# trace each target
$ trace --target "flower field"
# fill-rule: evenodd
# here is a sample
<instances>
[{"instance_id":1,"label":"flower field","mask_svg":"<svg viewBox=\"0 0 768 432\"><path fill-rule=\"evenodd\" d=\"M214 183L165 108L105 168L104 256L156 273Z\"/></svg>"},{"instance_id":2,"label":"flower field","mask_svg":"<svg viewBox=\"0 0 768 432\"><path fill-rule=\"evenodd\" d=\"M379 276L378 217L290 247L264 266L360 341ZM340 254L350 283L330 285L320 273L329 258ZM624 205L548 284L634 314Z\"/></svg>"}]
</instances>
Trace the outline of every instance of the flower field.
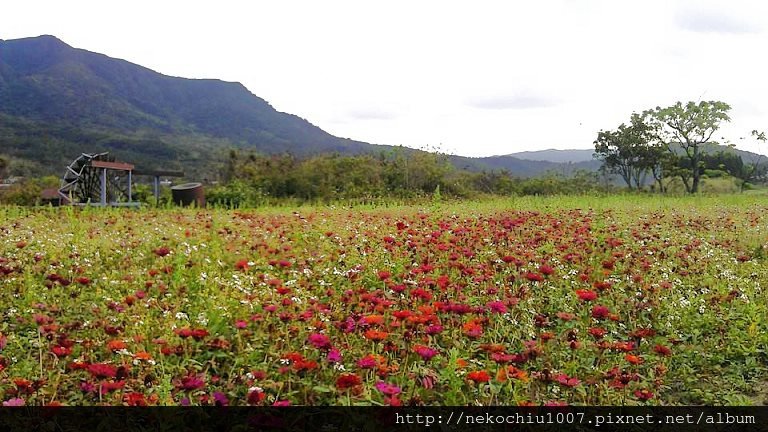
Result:
<instances>
[{"instance_id":1,"label":"flower field","mask_svg":"<svg viewBox=\"0 0 768 432\"><path fill-rule=\"evenodd\" d=\"M715 198L637 198L634 204L615 198L517 200L371 209L306 208L253 211L170 209L44 209L0 208L0 394L4 405L481 405L568 404L588 405L765 404L768 394L768 205L755 197Z\"/></svg>"}]
</instances>

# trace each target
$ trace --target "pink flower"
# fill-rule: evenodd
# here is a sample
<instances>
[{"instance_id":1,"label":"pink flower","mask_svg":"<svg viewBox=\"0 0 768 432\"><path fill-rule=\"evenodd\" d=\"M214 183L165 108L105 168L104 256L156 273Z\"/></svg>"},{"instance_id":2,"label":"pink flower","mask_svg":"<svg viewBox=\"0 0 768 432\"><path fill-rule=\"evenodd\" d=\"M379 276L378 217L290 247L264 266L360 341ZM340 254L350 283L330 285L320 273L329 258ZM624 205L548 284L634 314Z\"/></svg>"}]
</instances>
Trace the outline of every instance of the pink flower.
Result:
<instances>
[{"instance_id":1,"label":"pink flower","mask_svg":"<svg viewBox=\"0 0 768 432\"><path fill-rule=\"evenodd\" d=\"M556 381L561 384L568 387L573 387L578 386L581 382L578 378L570 377L562 372L554 377Z\"/></svg>"},{"instance_id":2,"label":"pink flower","mask_svg":"<svg viewBox=\"0 0 768 432\"><path fill-rule=\"evenodd\" d=\"M357 362L357 366L363 369L371 369L376 367L377 363L376 359L371 355L367 355L361 359Z\"/></svg>"},{"instance_id":3,"label":"pink flower","mask_svg":"<svg viewBox=\"0 0 768 432\"><path fill-rule=\"evenodd\" d=\"M441 325L437 325L433 324L434 325L430 325L425 329L425 333L429 335L433 335L441 333L443 331L443 327Z\"/></svg>"},{"instance_id":4,"label":"pink flower","mask_svg":"<svg viewBox=\"0 0 768 432\"><path fill-rule=\"evenodd\" d=\"M547 276L551 275L554 273L554 269L550 266L545 264L542 264L539 268L538 270L544 275Z\"/></svg>"},{"instance_id":5,"label":"pink flower","mask_svg":"<svg viewBox=\"0 0 768 432\"><path fill-rule=\"evenodd\" d=\"M2 403L2 406L7 407L14 407L23 406L26 404L25 403L24 399L20 398L12 398Z\"/></svg>"},{"instance_id":6,"label":"pink flower","mask_svg":"<svg viewBox=\"0 0 768 432\"><path fill-rule=\"evenodd\" d=\"M316 348L321 349L325 349L330 348L331 344L330 343L330 338L324 334L316 333L312 333L308 338L308 342Z\"/></svg>"},{"instance_id":7,"label":"pink flower","mask_svg":"<svg viewBox=\"0 0 768 432\"><path fill-rule=\"evenodd\" d=\"M381 381L380 381L375 384L375 388L384 394L391 397L401 393L401 388L395 385L391 384Z\"/></svg>"},{"instance_id":8,"label":"pink flower","mask_svg":"<svg viewBox=\"0 0 768 432\"><path fill-rule=\"evenodd\" d=\"M419 355L423 360L428 361L436 355L439 354L437 350L426 346L420 345L416 345L412 350Z\"/></svg>"},{"instance_id":9,"label":"pink flower","mask_svg":"<svg viewBox=\"0 0 768 432\"><path fill-rule=\"evenodd\" d=\"M327 356L327 360L331 363L338 363L342 361L342 357L341 353L338 349L334 348L333 348L328 352Z\"/></svg>"},{"instance_id":10,"label":"pink flower","mask_svg":"<svg viewBox=\"0 0 768 432\"><path fill-rule=\"evenodd\" d=\"M507 308L505 304L503 302L499 301L492 301L487 304L487 307L493 312L497 313L502 314L507 312Z\"/></svg>"}]
</instances>

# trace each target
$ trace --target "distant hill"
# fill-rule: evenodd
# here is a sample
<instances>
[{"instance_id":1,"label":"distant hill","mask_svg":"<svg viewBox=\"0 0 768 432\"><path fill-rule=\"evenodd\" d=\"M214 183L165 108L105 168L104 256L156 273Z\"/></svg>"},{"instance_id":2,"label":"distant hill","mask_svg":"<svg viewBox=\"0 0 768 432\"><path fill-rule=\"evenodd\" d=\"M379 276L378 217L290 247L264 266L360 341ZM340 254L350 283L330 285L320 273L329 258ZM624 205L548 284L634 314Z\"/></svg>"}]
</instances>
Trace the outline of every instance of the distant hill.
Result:
<instances>
[{"instance_id":1,"label":"distant hill","mask_svg":"<svg viewBox=\"0 0 768 432\"><path fill-rule=\"evenodd\" d=\"M543 161L559 163L577 163L594 161L593 160L594 149L571 149L567 150L547 149L548 150L530 151L519 152L506 155L514 158L531 161Z\"/></svg>"},{"instance_id":2,"label":"distant hill","mask_svg":"<svg viewBox=\"0 0 768 432\"><path fill-rule=\"evenodd\" d=\"M211 79L190 79L167 76L126 61L72 47L52 35L0 42L0 155L11 159L14 169L35 175L48 174L60 175L68 164L83 152L111 152L117 159L131 162L142 168L182 169L194 178L217 178L231 148L268 154L290 153L300 157L319 153L358 154L389 154L396 148L335 137L300 117L275 110L268 102L250 92L242 84ZM547 150L481 158L450 156L452 163L462 170L505 170L518 177L529 177L551 172L569 174L578 169L596 170L600 164L592 159L591 150ZM400 148L407 153L419 150Z\"/></svg>"}]
</instances>

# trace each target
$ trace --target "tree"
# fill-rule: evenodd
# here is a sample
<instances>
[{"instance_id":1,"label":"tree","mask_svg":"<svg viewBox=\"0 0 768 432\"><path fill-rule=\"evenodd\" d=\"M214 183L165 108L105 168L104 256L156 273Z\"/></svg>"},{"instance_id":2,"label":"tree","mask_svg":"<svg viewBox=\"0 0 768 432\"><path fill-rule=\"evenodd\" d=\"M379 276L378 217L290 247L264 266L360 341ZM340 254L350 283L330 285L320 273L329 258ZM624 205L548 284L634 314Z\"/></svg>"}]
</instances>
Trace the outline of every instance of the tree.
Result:
<instances>
[{"instance_id":1,"label":"tree","mask_svg":"<svg viewBox=\"0 0 768 432\"><path fill-rule=\"evenodd\" d=\"M643 186L647 173L659 165L660 155L659 148L651 143L653 137L649 125L645 123L642 117L633 113L630 125L622 124L614 131L600 131L597 138L594 142L595 148L595 157L602 160L604 169L608 172L620 175L630 190L634 188L639 189Z\"/></svg>"},{"instance_id":2,"label":"tree","mask_svg":"<svg viewBox=\"0 0 768 432\"><path fill-rule=\"evenodd\" d=\"M0 157L0 180L4 179L6 176L6 172L8 168L8 162L6 158Z\"/></svg>"},{"instance_id":3,"label":"tree","mask_svg":"<svg viewBox=\"0 0 768 432\"><path fill-rule=\"evenodd\" d=\"M741 180L740 190L743 192L747 185L748 184L757 181L764 181L768 175L768 167L763 161L764 156L762 155L758 145L758 152L756 156L752 157L749 163L743 165L743 168L740 176L736 176ZM768 139L765 132L754 130L750 133L758 142L758 144L762 143L764 144Z\"/></svg>"},{"instance_id":4,"label":"tree","mask_svg":"<svg viewBox=\"0 0 768 432\"><path fill-rule=\"evenodd\" d=\"M684 105L680 102L666 108L657 107L644 113L646 122L650 125L657 140L664 145L673 154L678 155L677 147L682 149L682 161L687 162L680 166L680 176L688 193L698 193L701 174L702 146L710 141L715 131L719 129L721 123L730 121L728 114L731 107L726 103L718 101L703 101L698 103L690 102Z\"/></svg>"}]
</instances>

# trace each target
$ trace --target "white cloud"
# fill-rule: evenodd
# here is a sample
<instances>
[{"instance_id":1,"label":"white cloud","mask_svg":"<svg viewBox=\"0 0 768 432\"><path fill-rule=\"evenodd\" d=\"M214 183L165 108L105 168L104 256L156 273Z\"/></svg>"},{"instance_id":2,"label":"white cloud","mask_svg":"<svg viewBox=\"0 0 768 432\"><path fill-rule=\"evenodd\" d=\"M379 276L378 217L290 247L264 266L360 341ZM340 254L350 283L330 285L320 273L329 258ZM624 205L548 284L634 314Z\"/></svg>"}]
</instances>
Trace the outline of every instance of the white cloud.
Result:
<instances>
[{"instance_id":1,"label":"white cloud","mask_svg":"<svg viewBox=\"0 0 768 432\"><path fill-rule=\"evenodd\" d=\"M466 102L469 106L480 109L501 110L518 110L542 108L547 108L556 106L560 102L555 99L545 96L521 93L513 95L498 95L480 96L469 98Z\"/></svg>"},{"instance_id":2,"label":"white cloud","mask_svg":"<svg viewBox=\"0 0 768 432\"><path fill-rule=\"evenodd\" d=\"M711 5L698 3L691 3L677 10L675 17L675 22L677 26L684 30L693 32L702 33L741 34L758 33L762 31L761 25L748 16L749 11L738 7L734 8L732 4L726 3L717 8Z\"/></svg>"},{"instance_id":3,"label":"white cloud","mask_svg":"<svg viewBox=\"0 0 768 432\"><path fill-rule=\"evenodd\" d=\"M383 109L372 107L366 108L358 108L348 111L348 117L358 120L391 120L396 118L397 114L393 112Z\"/></svg>"}]
</instances>

